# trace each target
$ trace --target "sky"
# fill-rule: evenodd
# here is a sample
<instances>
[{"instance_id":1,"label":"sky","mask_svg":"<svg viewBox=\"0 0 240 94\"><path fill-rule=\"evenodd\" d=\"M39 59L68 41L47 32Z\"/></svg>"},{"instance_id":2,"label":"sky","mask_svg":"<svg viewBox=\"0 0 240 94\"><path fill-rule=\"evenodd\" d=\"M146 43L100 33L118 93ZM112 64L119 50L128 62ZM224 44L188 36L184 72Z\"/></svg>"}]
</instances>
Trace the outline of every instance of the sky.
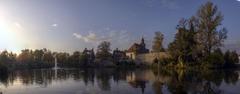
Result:
<instances>
[{"instance_id":1,"label":"sky","mask_svg":"<svg viewBox=\"0 0 240 94\"><path fill-rule=\"evenodd\" d=\"M159 31L163 33L165 38L164 41L164 46L167 47L168 43L172 41L176 32L176 26L181 18L188 18L195 14L198 8L209 0L5 0L0 0L0 51L7 50L19 53L23 49L37 49L46 48L55 51L61 51L72 52L77 50L81 51L85 48L96 48L101 41L110 41L112 49L118 48L124 50L130 47L135 42L140 42L141 37L145 38L148 48L150 48L154 36L154 32ZM225 42L226 45L231 44L240 45L240 17L240 0L210 0L216 4L224 16L224 20L222 25L228 29L228 38Z\"/></svg>"}]
</instances>

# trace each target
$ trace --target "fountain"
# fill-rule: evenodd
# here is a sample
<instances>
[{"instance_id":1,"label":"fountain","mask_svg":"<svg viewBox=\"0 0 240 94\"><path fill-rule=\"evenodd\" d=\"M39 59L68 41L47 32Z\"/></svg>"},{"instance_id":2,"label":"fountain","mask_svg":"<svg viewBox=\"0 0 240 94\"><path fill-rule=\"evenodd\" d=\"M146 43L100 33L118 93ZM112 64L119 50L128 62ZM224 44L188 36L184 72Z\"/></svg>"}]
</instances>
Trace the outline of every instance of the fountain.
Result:
<instances>
[{"instance_id":1,"label":"fountain","mask_svg":"<svg viewBox=\"0 0 240 94\"><path fill-rule=\"evenodd\" d=\"M54 58L55 58L54 64L55 63L53 70L54 68L54 76L56 80L57 76L58 70L59 69L57 65L57 56L55 54Z\"/></svg>"},{"instance_id":2,"label":"fountain","mask_svg":"<svg viewBox=\"0 0 240 94\"><path fill-rule=\"evenodd\" d=\"M55 55L55 60L54 64L55 62L54 68L55 70L59 69L57 65L57 57Z\"/></svg>"}]
</instances>

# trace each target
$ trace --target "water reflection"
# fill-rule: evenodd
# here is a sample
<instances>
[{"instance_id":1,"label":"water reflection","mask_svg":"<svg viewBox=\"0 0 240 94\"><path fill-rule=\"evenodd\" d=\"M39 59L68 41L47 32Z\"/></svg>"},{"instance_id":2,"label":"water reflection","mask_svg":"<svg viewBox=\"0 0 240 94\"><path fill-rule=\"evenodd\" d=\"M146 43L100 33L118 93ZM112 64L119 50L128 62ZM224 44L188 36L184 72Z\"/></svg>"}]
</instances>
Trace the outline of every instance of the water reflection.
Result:
<instances>
[{"instance_id":1,"label":"water reflection","mask_svg":"<svg viewBox=\"0 0 240 94\"><path fill-rule=\"evenodd\" d=\"M61 89L64 91L69 91L68 94L80 94L86 92L83 94L89 94L91 90L100 92L96 94L120 94L133 93L137 94L141 93L146 94L164 94L168 93L177 94L223 94L231 93L235 94L240 92L228 90L228 86L230 85L236 88L240 88L240 83L238 83L239 79L239 75L238 71L228 70L203 70L199 71L193 70L143 70L137 69L133 70L119 69L60 69L56 70L48 69L43 69L39 70L20 70L9 73L7 76L0 76L1 88L4 94L9 92L11 87L18 88L23 86L27 87L31 87L38 86L41 88L50 88L57 87L52 84L62 85ZM82 85L81 93L76 93L80 86L73 90L66 88L67 86L71 87L77 85ZM61 82L66 82L73 81L75 84L66 84ZM25 90L24 94L30 93ZM20 87L13 87L17 84ZM54 89L51 89L51 92L54 92ZM43 92L39 91L37 92L40 94ZM49 91L43 90L47 93ZM32 89L38 89L37 87ZM88 90L83 90L85 89L90 89Z\"/></svg>"}]
</instances>

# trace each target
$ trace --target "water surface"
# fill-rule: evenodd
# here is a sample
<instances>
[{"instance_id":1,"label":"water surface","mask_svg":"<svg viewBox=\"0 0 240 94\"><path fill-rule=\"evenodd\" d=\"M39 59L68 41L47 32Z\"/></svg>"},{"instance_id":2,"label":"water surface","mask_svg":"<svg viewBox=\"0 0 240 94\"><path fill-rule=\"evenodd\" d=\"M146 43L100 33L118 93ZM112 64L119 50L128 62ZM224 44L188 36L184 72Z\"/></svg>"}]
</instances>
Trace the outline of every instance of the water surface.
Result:
<instances>
[{"instance_id":1,"label":"water surface","mask_svg":"<svg viewBox=\"0 0 240 94\"><path fill-rule=\"evenodd\" d=\"M132 70L122 69L61 69L55 70L51 69L40 69L36 70L19 70L11 72L6 76L0 76L0 91L4 94L240 94L240 87L239 72L231 70L204 70L200 71L182 70L152 70L134 69Z\"/></svg>"}]
</instances>

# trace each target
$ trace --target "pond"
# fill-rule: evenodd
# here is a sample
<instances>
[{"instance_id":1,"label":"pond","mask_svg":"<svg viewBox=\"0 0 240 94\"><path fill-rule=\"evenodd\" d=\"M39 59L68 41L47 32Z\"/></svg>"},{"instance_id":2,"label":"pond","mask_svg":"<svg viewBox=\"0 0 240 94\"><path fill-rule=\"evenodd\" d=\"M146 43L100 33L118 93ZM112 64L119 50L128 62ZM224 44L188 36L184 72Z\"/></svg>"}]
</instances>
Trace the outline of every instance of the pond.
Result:
<instances>
[{"instance_id":1,"label":"pond","mask_svg":"<svg viewBox=\"0 0 240 94\"><path fill-rule=\"evenodd\" d=\"M229 70L203 70L199 71L187 70L161 70L139 69L113 69L107 68L109 69L60 69L56 70L50 69L26 70L18 70L10 72L7 76L0 76L0 92L3 94L240 94L240 88L239 71Z\"/></svg>"}]
</instances>

